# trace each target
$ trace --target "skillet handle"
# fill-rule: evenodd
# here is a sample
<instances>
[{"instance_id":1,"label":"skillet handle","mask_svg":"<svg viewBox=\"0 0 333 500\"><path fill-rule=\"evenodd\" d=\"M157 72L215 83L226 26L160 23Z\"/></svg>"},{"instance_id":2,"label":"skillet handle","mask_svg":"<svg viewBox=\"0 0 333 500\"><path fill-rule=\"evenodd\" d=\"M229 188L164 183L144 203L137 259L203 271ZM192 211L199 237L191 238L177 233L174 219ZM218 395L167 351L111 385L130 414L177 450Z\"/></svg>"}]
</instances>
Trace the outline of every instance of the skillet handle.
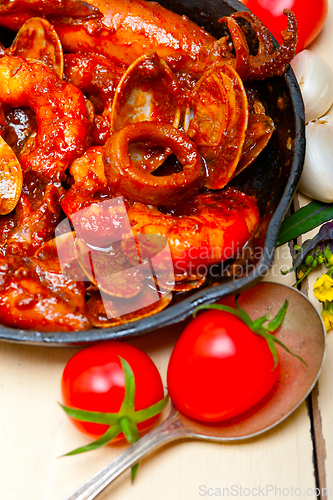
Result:
<instances>
[{"instance_id":1,"label":"skillet handle","mask_svg":"<svg viewBox=\"0 0 333 500\"><path fill-rule=\"evenodd\" d=\"M186 437L190 437L191 433L185 427L183 423L181 413L172 409L170 415L161 424L137 441L115 459L95 474L64 500L93 500L110 483L124 471L136 463L145 455L153 449L155 449L168 442Z\"/></svg>"}]
</instances>

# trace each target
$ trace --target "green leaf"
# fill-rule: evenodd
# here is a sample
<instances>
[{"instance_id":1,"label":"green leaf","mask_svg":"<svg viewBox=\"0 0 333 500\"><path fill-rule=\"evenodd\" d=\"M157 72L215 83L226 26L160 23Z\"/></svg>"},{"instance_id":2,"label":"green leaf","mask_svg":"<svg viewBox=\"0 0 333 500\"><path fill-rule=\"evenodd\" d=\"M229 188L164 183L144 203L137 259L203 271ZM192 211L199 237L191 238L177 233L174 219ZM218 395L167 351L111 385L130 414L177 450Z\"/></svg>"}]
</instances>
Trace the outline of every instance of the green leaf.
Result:
<instances>
[{"instance_id":1,"label":"green leaf","mask_svg":"<svg viewBox=\"0 0 333 500\"><path fill-rule=\"evenodd\" d=\"M125 380L125 392L124 399L121 406L119 413L121 415L127 416L131 415L134 411L135 391L135 383L134 374L132 369L127 361L120 356L119 356L122 366L124 372Z\"/></svg>"},{"instance_id":2,"label":"green leaf","mask_svg":"<svg viewBox=\"0 0 333 500\"><path fill-rule=\"evenodd\" d=\"M333 219L333 204L328 204L317 201L313 201L306 206L303 207L287 218L282 223L278 235L276 246L280 246L287 242L295 239L301 235L307 232L332 219Z\"/></svg>"},{"instance_id":3,"label":"green leaf","mask_svg":"<svg viewBox=\"0 0 333 500\"><path fill-rule=\"evenodd\" d=\"M218 310L229 312L241 318L241 315L232 307L220 304L214 304L216 303L212 304L204 304L196 307L194 311L193 312L193 317L196 317L197 313L201 310L213 309Z\"/></svg>"},{"instance_id":4,"label":"green leaf","mask_svg":"<svg viewBox=\"0 0 333 500\"><path fill-rule=\"evenodd\" d=\"M121 419L120 424L123 432L127 440L131 445L140 439L139 431L136 424L132 421L125 417ZM133 484L133 482L137 473L138 468L140 463L136 463L131 469L131 480Z\"/></svg>"},{"instance_id":5,"label":"green leaf","mask_svg":"<svg viewBox=\"0 0 333 500\"><path fill-rule=\"evenodd\" d=\"M167 394L163 399L154 404L147 408L142 410L137 410L131 418L131 420L135 423L139 423L148 419L162 412L162 411L168 403L169 397Z\"/></svg>"},{"instance_id":6,"label":"green leaf","mask_svg":"<svg viewBox=\"0 0 333 500\"><path fill-rule=\"evenodd\" d=\"M88 444L88 445L78 448L66 454L65 456L68 456L77 454L92 450L97 449L107 444L117 436L121 432L121 428L119 424L115 426L110 426L109 428L100 438L93 442Z\"/></svg>"},{"instance_id":7,"label":"green leaf","mask_svg":"<svg viewBox=\"0 0 333 500\"><path fill-rule=\"evenodd\" d=\"M240 294L237 294L235 298L235 304L237 308L238 313L240 314L240 318L248 325L252 324L252 321L250 317L246 312L246 311L239 307L238 301Z\"/></svg>"},{"instance_id":8,"label":"green leaf","mask_svg":"<svg viewBox=\"0 0 333 500\"><path fill-rule=\"evenodd\" d=\"M301 361L307 368L308 366L308 365L303 358L298 355L294 353L288 348L287 347L284 343L275 337L273 338L275 339L274 341L278 344L284 349L291 355L295 357Z\"/></svg>"},{"instance_id":9,"label":"green leaf","mask_svg":"<svg viewBox=\"0 0 333 500\"><path fill-rule=\"evenodd\" d=\"M286 313L289 303L287 299L284 304L273 319L271 322L266 325L265 329L270 332L274 332L282 323Z\"/></svg>"},{"instance_id":10,"label":"green leaf","mask_svg":"<svg viewBox=\"0 0 333 500\"><path fill-rule=\"evenodd\" d=\"M121 429L130 445L139 440L140 436L139 437L139 432L137 427L136 424L129 419L125 417L123 417L120 422Z\"/></svg>"},{"instance_id":11,"label":"green leaf","mask_svg":"<svg viewBox=\"0 0 333 500\"><path fill-rule=\"evenodd\" d=\"M270 338L266 338L269 348L273 356L274 364L272 371L277 367L278 363L278 356L277 351L274 340Z\"/></svg>"},{"instance_id":12,"label":"green leaf","mask_svg":"<svg viewBox=\"0 0 333 500\"><path fill-rule=\"evenodd\" d=\"M92 411L84 410L68 407L59 403L60 405L67 414L73 418L87 422L91 422L96 423L108 425L114 425L119 423L119 413L112 413L96 412Z\"/></svg>"},{"instance_id":13,"label":"green leaf","mask_svg":"<svg viewBox=\"0 0 333 500\"><path fill-rule=\"evenodd\" d=\"M265 315L259 318L254 321L253 320L253 325L252 325L255 330L261 328L263 325L267 320L267 315Z\"/></svg>"},{"instance_id":14,"label":"green leaf","mask_svg":"<svg viewBox=\"0 0 333 500\"><path fill-rule=\"evenodd\" d=\"M327 245L325 249L325 258L326 258L328 262L330 262L333 255L329 247L329 245Z\"/></svg>"},{"instance_id":15,"label":"green leaf","mask_svg":"<svg viewBox=\"0 0 333 500\"><path fill-rule=\"evenodd\" d=\"M131 480L133 484L139 465L139 463L138 463L133 466L132 465L131 472Z\"/></svg>"}]
</instances>

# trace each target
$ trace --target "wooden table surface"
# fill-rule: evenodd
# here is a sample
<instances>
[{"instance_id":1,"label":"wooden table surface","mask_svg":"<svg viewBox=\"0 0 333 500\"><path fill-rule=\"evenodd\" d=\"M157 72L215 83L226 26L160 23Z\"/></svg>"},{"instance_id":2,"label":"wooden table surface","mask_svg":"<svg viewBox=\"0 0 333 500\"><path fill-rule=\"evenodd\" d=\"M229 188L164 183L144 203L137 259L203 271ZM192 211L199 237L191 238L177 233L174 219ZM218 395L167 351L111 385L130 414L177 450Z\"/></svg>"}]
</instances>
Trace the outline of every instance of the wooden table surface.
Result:
<instances>
[{"instance_id":1,"label":"wooden table surface","mask_svg":"<svg viewBox=\"0 0 333 500\"><path fill-rule=\"evenodd\" d=\"M239 444L219 444L191 441L178 442L165 446L142 460L135 483L131 484L129 470L123 474L99 496L100 500L112 499L141 500L194 500L203 496L214 497L219 494L232 497L285 497L333 498L333 331L328 337L328 351L325 365L318 384L308 399L284 422L260 437ZM62 500L85 480L125 449L127 445L116 445L71 457L60 456L77 447L89 443L90 439L74 428L57 402L60 401L60 380L65 364L77 350L73 348L50 348L0 343L0 500ZM164 384L168 359L179 331L173 329L150 334L131 342L146 351L154 360L162 375ZM319 54L333 67L333 0L329 0L329 16L323 31L309 48ZM291 259L288 244L277 249L273 267L265 279L292 285L295 278L291 275L281 276L280 269L290 267ZM321 307L313 296L312 287L318 273L311 276L303 288L319 311ZM311 201L298 194L294 202L303 205Z\"/></svg>"}]
</instances>

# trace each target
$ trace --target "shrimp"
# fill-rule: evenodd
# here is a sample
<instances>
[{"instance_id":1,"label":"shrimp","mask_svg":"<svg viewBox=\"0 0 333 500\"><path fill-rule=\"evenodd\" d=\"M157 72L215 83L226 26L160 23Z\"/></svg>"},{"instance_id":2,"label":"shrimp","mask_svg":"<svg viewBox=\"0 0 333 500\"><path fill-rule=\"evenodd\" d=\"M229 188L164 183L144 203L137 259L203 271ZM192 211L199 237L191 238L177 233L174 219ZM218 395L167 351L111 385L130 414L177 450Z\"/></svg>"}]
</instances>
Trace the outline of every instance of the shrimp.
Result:
<instances>
[{"instance_id":1,"label":"shrimp","mask_svg":"<svg viewBox=\"0 0 333 500\"><path fill-rule=\"evenodd\" d=\"M62 274L58 260L49 258L44 260L33 257L26 257L13 256L9 257L0 257L0 314L2 324L12 327L34 329L41 331L68 331L88 329L91 325L85 314L85 290L84 283L70 280Z\"/></svg>"},{"instance_id":2,"label":"shrimp","mask_svg":"<svg viewBox=\"0 0 333 500\"><path fill-rule=\"evenodd\" d=\"M214 38L193 22L184 16L182 17L156 3L143 0L92 0L88 2L102 13L101 19L92 20L52 19L54 25L62 41L64 50L68 52L98 52L108 57L119 66L126 67L143 54L157 50L159 56L163 58L173 53L180 53L189 54L194 57L198 56L201 48L214 43Z\"/></svg>"},{"instance_id":3,"label":"shrimp","mask_svg":"<svg viewBox=\"0 0 333 500\"><path fill-rule=\"evenodd\" d=\"M219 192L199 193L189 202L168 213L163 213L157 207L135 203L128 209L128 216L135 236L142 234L156 234L164 236L168 242L174 265L175 274L183 274L187 272L191 274L200 273L203 265L207 273L208 266L220 263L236 256L238 252L242 249L254 232L259 222L259 211L255 198L240 192L234 188L229 187Z\"/></svg>"},{"instance_id":4,"label":"shrimp","mask_svg":"<svg viewBox=\"0 0 333 500\"><path fill-rule=\"evenodd\" d=\"M73 159L83 153L90 141L90 133L92 125L87 116L87 109L84 96L81 91L72 85L63 81L51 70L41 63L16 56L4 56L0 61L0 103L14 107L25 106L29 107L35 112L38 126L35 144L31 151L21 156L20 161L23 172L31 169L52 179L61 179L66 168Z\"/></svg>"}]
</instances>

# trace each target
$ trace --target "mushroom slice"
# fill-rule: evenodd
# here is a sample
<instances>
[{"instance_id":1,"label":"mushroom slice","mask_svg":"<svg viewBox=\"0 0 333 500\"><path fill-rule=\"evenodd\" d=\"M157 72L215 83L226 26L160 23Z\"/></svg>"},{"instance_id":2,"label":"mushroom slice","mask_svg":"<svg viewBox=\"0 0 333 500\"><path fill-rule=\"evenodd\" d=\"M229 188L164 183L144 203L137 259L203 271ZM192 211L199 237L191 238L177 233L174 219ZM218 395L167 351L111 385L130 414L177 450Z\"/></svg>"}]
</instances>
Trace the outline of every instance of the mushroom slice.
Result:
<instances>
[{"instance_id":1,"label":"mushroom slice","mask_svg":"<svg viewBox=\"0 0 333 500\"><path fill-rule=\"evenodd\" d=\"M0 215L5 215L11 212L16 207L21 195L23 182L23 178L21 166L15 154L8 144L0 137Z\"/></svg>"},{"instance_id":2,"label":"mushroom slice","mask_svg":"<svg viewBox=\"0 0 333 500\"><path fill-rule=\"evenodd\" d=\"M61 79L63 76L64 62L62 46L61 42L53 26L45 18L35 17L26 21L18 32L10 48L8 49L9 55L38 60L42 62L56 73Z\"/></svg>"}]
</instances>

